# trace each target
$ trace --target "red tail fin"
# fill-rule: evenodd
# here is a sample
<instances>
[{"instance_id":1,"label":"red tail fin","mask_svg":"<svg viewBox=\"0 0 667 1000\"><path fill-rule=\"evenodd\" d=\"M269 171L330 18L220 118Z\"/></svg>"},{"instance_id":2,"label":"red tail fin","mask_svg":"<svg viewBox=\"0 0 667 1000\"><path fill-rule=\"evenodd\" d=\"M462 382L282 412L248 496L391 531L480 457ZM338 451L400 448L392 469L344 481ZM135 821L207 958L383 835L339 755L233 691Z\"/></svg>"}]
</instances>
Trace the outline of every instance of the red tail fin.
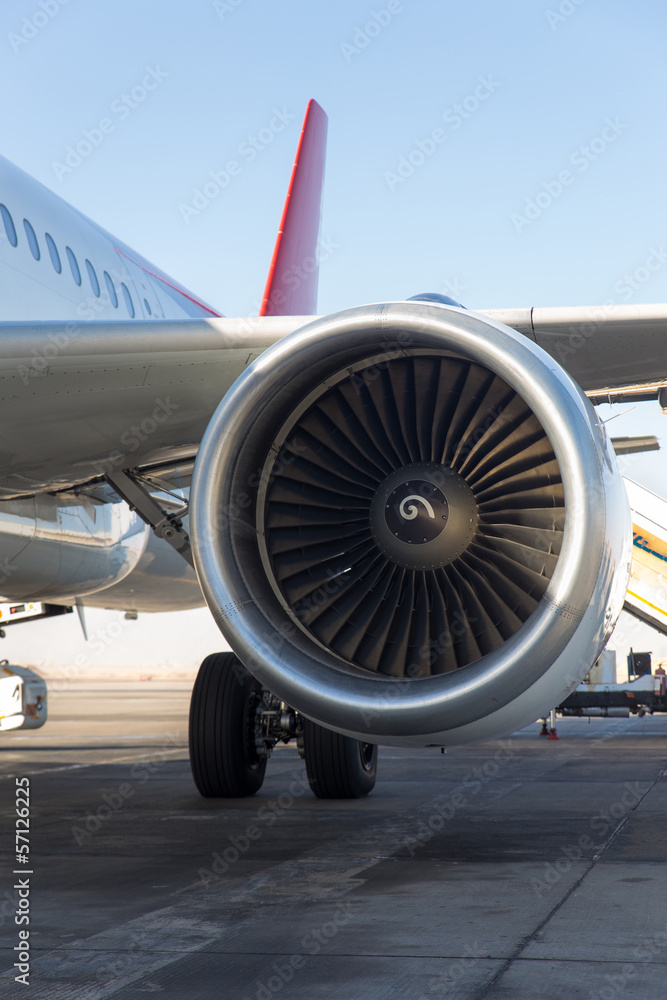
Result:
<instances>
[{"instance_id":1,"label":"red tail fin","mask_svg":"<svg viewBox=\"0 0 667 1000\"><path fill-rule=\"evenodd\" d=\"M312 315L316 313L318 276L317 248L319 232L327 131L327 116L315 100L309 100L306 112L261 307L259 315Z\"/></svg>"}]
</instances>

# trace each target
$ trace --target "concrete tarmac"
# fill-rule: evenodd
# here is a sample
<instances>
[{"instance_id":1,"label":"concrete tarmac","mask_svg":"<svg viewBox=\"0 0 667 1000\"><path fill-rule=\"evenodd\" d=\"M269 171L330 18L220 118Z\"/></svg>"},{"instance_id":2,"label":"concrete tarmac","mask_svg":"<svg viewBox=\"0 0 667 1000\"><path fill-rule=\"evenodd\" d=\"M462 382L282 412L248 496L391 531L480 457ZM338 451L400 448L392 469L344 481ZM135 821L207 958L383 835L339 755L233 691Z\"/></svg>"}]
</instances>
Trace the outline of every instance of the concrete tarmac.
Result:
<instances>
[{"instance_id":1,"label":"concrete tarmac","mask_svg":"<svg viewBox=\"0 0 667 1000\"><path fill-rule=\"evenodd\" d=\"M381 749L377 787L365 800L323 802L308 792L304 766L293 745L277 749L269 763L264 787L256 797L240 800L204 800L193 787L187 756L188 683L76 683L51 696L49 721L43 730L0 736L0 911L1 917L0 998L39 1000L160 997L164 1000L386 1000L621 1000L651 1000L665 996L667 958L667 717L558 721L559 742L540 737L538 725L498 742L447 751ZM30 796L29 867L15 860L16 779L28 777ZM30 930L28 987L14 978L21 930ZM27 910L30 924L15 923Z\"/></svg>"}]
</instances>

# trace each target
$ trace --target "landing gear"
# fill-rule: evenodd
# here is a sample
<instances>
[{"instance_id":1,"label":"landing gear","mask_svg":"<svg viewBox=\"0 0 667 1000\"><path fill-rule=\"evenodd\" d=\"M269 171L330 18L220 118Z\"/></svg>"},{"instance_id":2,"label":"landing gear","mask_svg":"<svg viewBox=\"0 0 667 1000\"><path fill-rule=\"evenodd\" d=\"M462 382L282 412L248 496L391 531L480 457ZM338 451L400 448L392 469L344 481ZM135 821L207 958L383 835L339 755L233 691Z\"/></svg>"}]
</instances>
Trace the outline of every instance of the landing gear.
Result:
<instances>
[{"instance_id":1,"label":"landing gear","mask_svg":"<svg viewBox=\"0 0 667 1000\"><path fill-rule=\"evenodd\" d=\"M311 789L317 797L329 799L344 798L358 798L369 794L375 785L377 768L377 746L359 741L324 728L304 718L303 726L304 752L308 779Z\"/></svg>"},{"instance_id":2,"label":"landing gear","mask_svg":"<svg viewBox=\"0 0 667 1000\"><path fill-rule=\"evenodd\" d=\"M232 652L209 655L202 663L193 688L190 709L189 740L191 768L195 783L202 796L210 798L244 797L256 793L263 783L267 761L277 743L295 739L301 756L305 758L309 785L316 796L327 799L360 797L368 794L376 783L377 747L333 732L305 719L262 686L245 668Z\"/></svg>"},{"instance_id":3,"label":"landing gear","mask_svg":"<svg viewBox=\"0 0 667 1000\"><path fill-rule=\"evenodd\" d=\"M190 708L189 741L192 774L199 792L205 797L241 797L251 795L258 791L264 780L267 756L257 752L255 729L258 708L262 699L262 688L233 653L217 653L209 656L202 662L193 689Z\"/></svg>"}]
</instances>

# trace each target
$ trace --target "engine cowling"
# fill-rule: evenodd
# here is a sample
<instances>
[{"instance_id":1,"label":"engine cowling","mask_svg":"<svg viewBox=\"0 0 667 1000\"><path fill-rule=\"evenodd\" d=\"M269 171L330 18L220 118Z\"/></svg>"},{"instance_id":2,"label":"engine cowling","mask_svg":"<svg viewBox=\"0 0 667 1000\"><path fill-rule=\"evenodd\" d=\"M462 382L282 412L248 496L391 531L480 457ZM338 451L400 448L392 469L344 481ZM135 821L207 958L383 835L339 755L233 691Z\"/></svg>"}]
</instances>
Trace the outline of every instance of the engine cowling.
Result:
<instances>
[{"instance_id":1,"label":"engine cowling","mask_svg":"<svg viewBox=\"0 0 667 1000\"><path fill-rule=\"evenodd\" d=\"M202 589L216 622L238 656L266 687L312 720L365 741L411 745L454 744L499 737L529 723L561 701L587 671L608 638L623 603L630 565L631 539L629 509L611 445L584 393L545 352L513 330L463 309L414 301L359 307L312 322L267 350L230 389L210 422L196 461L191 501L193 551Z\"/></svg>"}]
</instances>

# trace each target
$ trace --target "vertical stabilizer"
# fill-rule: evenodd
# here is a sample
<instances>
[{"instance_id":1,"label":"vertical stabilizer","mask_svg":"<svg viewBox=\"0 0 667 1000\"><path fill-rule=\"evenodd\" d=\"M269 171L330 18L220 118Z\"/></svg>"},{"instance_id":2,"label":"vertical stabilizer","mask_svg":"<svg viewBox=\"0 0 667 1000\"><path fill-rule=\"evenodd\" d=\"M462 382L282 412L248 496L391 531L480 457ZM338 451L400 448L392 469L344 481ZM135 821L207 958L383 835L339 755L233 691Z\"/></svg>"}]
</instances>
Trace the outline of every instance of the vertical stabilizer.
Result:
<instances>
[{"instance_id":1,"label":"vertical stabilizer","mask_svg":"<svg viewBox=\"0 0 667 1000\"><path fill-rule=\"evenodd\" d=\"M312 315L316 313L319 262L317 254L324 173L327 129L327 116L315 100L310 100L307 107L260 311L260 315Z\"/></svg>"}]
</instances>

